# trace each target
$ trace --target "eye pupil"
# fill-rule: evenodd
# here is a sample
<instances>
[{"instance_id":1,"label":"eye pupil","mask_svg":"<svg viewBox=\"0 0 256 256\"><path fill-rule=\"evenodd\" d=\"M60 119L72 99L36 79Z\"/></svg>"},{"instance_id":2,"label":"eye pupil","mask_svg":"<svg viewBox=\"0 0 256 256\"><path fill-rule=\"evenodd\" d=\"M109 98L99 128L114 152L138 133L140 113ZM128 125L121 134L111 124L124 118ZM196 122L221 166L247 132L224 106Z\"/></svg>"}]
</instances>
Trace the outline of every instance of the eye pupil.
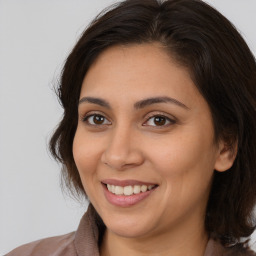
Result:
<instances>
[{"instance_id":1,"label":"eye pupil","mask_svg":"<svg viewBox=\"0 0 256 256\"><path fill-rule=\"evenodd\" d=\"M155 125L160 126L165 124L166 119L164 117L158 116L159 117L155 117L154 120Z\"/></svg>"},{"instance_id":2,"label":"eye pupil","mask_svg":"<svg viewBox=\"0 0 256 256\"><path fill-rule=\"evenodd\" d=\"M104 117L99 115L95 115L93 119L93 122L96 124L102 124L104 121Z\"/></svg>"}]
</instances>

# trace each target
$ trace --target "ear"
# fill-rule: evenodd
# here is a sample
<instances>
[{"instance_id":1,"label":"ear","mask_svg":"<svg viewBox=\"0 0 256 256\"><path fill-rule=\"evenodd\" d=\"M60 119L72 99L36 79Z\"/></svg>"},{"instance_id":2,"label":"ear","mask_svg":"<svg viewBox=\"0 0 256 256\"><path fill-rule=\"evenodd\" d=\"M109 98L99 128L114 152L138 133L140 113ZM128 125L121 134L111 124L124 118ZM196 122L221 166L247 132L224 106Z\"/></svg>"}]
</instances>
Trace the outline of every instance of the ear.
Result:
<instances>
[{"instance_id":1,"label":"ear","mask_svg":"<svg viewBox=\"0 0 256 256\"><path fill-rule=\"evenodd\" d=\"M233 142L232 145L221 140L219 143L218 154L215 163L215 170L221 172L223 172L231 168L235 160L237 153L237 141Z\"/></svg>"}]
</instances>

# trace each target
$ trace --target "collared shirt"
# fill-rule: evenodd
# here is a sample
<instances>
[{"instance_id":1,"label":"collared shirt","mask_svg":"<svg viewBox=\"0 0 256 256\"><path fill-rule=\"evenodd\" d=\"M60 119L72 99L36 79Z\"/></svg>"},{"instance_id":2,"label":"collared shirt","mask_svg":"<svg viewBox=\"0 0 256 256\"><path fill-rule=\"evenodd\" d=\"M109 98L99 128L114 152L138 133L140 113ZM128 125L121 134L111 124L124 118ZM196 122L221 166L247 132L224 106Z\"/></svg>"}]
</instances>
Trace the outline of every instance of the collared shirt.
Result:
<instances>
[{"instance_id":1,"label":"collared shirt","mask_svg":"<svg viewBox=\"0 0 256 256\"><path fill-rule=\"evenodd\" d=\"M88 210L82 218L79 225L77 231L65 235L54 237L47 238L23 245L15 249L5 256L100 256L99 251L98 243L99 239L99 227L97 224L97 215L92 205L89 205ZM237 245L232 247L224 248L221 244L217 242L212 239L210 239L207 245L206 250L204 256L255 256L255 253L242 247L241 245Z\"/></svg>"}]
</instances>

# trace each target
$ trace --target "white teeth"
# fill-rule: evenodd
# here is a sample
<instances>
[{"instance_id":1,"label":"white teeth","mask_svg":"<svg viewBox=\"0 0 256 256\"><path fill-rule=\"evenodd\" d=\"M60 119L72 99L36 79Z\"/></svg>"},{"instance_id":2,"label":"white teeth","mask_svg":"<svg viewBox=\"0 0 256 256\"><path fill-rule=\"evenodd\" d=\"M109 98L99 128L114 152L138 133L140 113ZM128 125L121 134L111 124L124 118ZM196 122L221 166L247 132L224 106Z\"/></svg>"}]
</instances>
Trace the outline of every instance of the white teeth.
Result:
<instances>
[{"instance_id":1,"label":"white teeth","mask_svg":"<svg viewBox=\"0 0 256 256\"><path fill-rule=\"evenodd\" d=\"M133 193L133 187L131 186L125 186L123 190L125 196L126 195L132 195Z\"/></svg>"},{"instance_id":2,"label":"white teeth","mask_svg":"<svg viewBox=\"0 0 256 256\"><path fill-rule=\"evenodd\" d=\"M134 194L138 194L142 192L147 192L145 191L150 190L156 186L152 185L148 185L150 186L145 185L141 185L127 186L124 187L118 186L107 184L107 189L114 194L119 195L124 195L128 196Z\"/></svg>"},{"instance_id":3,"label":"white teeth","mask_svg":"<svg viewBox=\"0 0 256 256\"><path fill-rule=\"evenodd\" d=\"M147 190L147 186L146 185L142 185L141 188L141 192L146 192Z\"/></svg>"},{"instance_id":4,"label":"white teeth","mask_svg":"<svg viewBox=\"0 0 256 256\"><path fill-rule=\"evenodd\" d=\"M114 191L116 192L113 192L117 195L122 195L124 192L124 188L119 186L115 186L115 190Z\"/></svg>"},{"instance_id":5,"label":"white teeth","mask_svg":"<svg viewBox=\"0 0 256 256\"><path fill-rule=\"evenodd\" d=\"M141 192L141 188L140 187L142 186L136 185L135 185L133 189L133 193L136 194L140 193Z\"/></svg>"}]
</instances>

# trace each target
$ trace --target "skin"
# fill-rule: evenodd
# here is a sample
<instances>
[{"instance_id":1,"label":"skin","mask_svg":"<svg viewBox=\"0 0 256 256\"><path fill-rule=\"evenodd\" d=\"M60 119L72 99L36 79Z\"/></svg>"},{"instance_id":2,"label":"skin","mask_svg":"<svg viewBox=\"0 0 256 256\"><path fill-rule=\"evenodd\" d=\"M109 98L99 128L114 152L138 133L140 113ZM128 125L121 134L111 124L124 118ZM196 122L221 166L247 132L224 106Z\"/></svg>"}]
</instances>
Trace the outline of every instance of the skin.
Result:
<instances>
[{"instance_id":1,"label":"skin","mask_svg":"<svg viewBox=\"0 0 256 256\"><path fill-rule=\"evenodd\" d=\"M73 155L86 193L107 227L101 247L101 255L191 255L203 255L208 239L204 226L205 211L214 170L224 171L230 167L234 160L222 141L216 143L214 139L214 132L211 114L208 104L198 91L185 68L180 66L168 55L159 43L124 46L114 46L104 51L92 65L86 75L83 82L80 97L81 101L78 108L79 119L73 145ZM146 199L130 207L120 207L109 203L104 195L101 181L105 179L112 179L123 180L132 179L159 185ZM157 96L167 96L180 102L181 104L170 102L152 104L139 109L134 109L134 104L139 101ZM93 97L103 99L109 103L111 109L81 99L85 97ZM84 116L95 114L102 116L101 123L96 124L93 116L85 121ZM163 122L157 122L156 116L164 116Z\"/></svg>"}]
</instances>

